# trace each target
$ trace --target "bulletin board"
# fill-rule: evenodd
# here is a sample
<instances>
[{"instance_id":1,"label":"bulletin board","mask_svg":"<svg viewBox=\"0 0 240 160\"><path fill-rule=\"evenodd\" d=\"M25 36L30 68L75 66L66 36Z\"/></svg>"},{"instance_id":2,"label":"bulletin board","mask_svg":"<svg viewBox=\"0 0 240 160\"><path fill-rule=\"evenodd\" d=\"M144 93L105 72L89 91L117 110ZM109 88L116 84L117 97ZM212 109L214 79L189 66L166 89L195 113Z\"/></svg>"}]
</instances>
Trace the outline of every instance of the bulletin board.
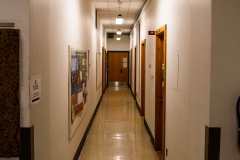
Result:
<instances>
[{"instance_id":1,"label":"bulletin board","mask_svg":"<svg viewBox=\"0 0 240 160\"><path fill-rule=\"evenodd\" d=\"M88 59L89 55L87 50L81 50L77 49L74 47L69 45L68 48L68 62L69 65L68 70L68 101L69 121L69 138L70 140L73 136L84 117L87 111L87 93L88 95L87 87L88 68Z\"/></svg>"},{"instance_id":2,"label":"bulletin board","mask_svg":"<svg viewBox=\"0 0 240 160\"><path fill-rule=\"evenodd\" d=\"M20 31L16 29L0 29L0 157L19 157L20 143L20 97L19 76L19 47L20 39L19 37Z\"/></svg>"}]
</instances>

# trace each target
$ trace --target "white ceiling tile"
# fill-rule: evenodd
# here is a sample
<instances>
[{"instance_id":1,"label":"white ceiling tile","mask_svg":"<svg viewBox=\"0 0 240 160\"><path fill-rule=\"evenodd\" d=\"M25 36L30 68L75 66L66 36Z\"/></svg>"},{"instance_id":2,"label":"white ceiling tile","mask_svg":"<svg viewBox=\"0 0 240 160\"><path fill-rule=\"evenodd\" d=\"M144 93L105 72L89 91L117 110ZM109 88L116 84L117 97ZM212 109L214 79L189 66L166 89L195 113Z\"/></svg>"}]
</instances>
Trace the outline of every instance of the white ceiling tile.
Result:
<instances>
[{"instance_id":1,"label":"white ceiling tile","mask_svg":"<svg viewBox=\"0 0 240 160\"><path fill-rule=\"evenodd\" d=\"M131 0L131 2L140 2L144 3L145 0Z\"/></svg>"},{"instance_id":2,"label":"white ceiling tile","mask_svg":"<svg viewBox=\"0 0 240 160\"><path fill-rule=\"evenodd\" d=\"M101 22L105 24L103 25L106 25L110 24L111 26L112 22L108 20L104 21L103 19Z\"/></svg>"},{"instance_id":3,"label":"white ceiling tile","mask_svg":"<svg viewBox=\"0 0 240 160\"><path fill-rule=\"evenodd\" d=\"M143 2L130 2L130 5L133 6L142 6L143 4Z\"/></svg>"},{"instance_id":4,"label":"white ceiling tile","mask_svg":"<svg viewBox=\"0 0 240 160\"><path fill-rule=\"evenodd\" d=\"M132 15L128 14L125 18L129 19L136 18L137 14L133 14L135 15L131 14Z\"/></svg>"},{"instance_id":5,"label":"white ceiling tile","mask_svg":"<svg viewBox=\"0 0 240 160\"><path fill-rule=\"evenodd\" d=\"M99 15L100 19L106 18L110 19L111 18L110 15Z\"/></svg>"},{"instance_id":6,"label":"white ceiling tile","mask_svg":"<svg viewBox=\"0 0 240 160\"><path fill-rule=\"evenodd\" d=\"M128 7L130 4L130 2L124 2L119 6L122 7Z\"/></svg>"},{"instance_id":7,"label":"white ceiling tile","mask_svg":"<svg viewBox=\"0 0 240 160\"><path fill-rule=\"evenodd\" d=\"M108 9L109 7L105 5L98 5L100 6L95 6L97 10L100 9Z\"/></svg>"},{"instance_id":8,"label":"white ceiling tile","mask_svg":"<svg viewBox=\"0 0 240 160\"><path fill-rule=\"evenodd\" d=\"M95 2L107 2L109 0L92 0L93 4Z\"/></svg>"},{"instance_id":9,"label":"white ceiling tile","mask_svg":"<svg viewBox=\"0 0 240 160\"><path fill-rule=\"evenodd\" d=\"M109 15L109 11L107 10L105 11L98 11L97 13L100 15Z\"/></svg>"},{"instance_id":10,"label":"white ceiling tile","mask_svg":"<svg viewBox=\"0 0 240 160\"><path fill-rule=\"evenodd\" d=\"M120 8L116 7L112 7L111 6L110 11L128 11L130 9L128 8Z\"/></svg>"},{"instance_id":11,"label":"white ceiling tile","mask_svg":"<svg viewBox=\"0 0 240 160\"><path fill-rule=\"evenodd\" d=\"M126 16L128 13L128 11L110 11L111 16L112 15L116 15L117 16L119 14L123 15L121 16Z\"/></svg>"},{"instance_id":12,"label":"white ceiling tile","mask_svg":"<svg viewBox=\"0 0 240 160\"><path fill-rule=\"evenodd\" d=\"M133 6L132 4L129 8L130 10L135 9L139 9L140 11L141 7L142 6L135 5Z\"/></svg>"},{"instance_id":13,"label":"white ceiling tile","mask_svg":"<svg viewBox=\"0 0 240 160\"><path fill-rule=\"evenodd\" d=\"M92 0L93 3L98 11L99 18L104 26L107 32L108 30L113 31L113 29L115 33L116 29L121 28L121 30L126 30L124 31L128 32L131 30L136 18L138 13L141 8L144 1L145 0L121 0L122 4L120 5L118 4L118 0ZM123 24L121 25L116 25L115 22L116 17L118 14L122 14L124 18Z\"/></svg>"},{"instance_id":14,"label":"white ceiling tile","mask_svg":"<svg viewBox=\"0 0 240 160\"><path fill-rule=\"evenodd\" d=\"M94 2L95 7L96 6L103 5L108 5L108 2Z\"/></svg>"},{"instance_id":15,"label":"white ceiling tile","mask_svg":"<svg viewBox=\"0 0 240 160\"><path fill-rule=\"evenodd\" d=\"M109 11L109 9L103 8L98 8L97 11Z\"/></svg>"},{"instance_id":16,"label":"white ceiling tile","mask_svg":"<svg viewBox=\"0 0 240 160\"><path fill-rule=\"evenodd\" d=\"M135 19L131 19L133 20L126 20L124 21L126 25L127 24L133 24L135 21Z\"/></svg>"}]
</instances>

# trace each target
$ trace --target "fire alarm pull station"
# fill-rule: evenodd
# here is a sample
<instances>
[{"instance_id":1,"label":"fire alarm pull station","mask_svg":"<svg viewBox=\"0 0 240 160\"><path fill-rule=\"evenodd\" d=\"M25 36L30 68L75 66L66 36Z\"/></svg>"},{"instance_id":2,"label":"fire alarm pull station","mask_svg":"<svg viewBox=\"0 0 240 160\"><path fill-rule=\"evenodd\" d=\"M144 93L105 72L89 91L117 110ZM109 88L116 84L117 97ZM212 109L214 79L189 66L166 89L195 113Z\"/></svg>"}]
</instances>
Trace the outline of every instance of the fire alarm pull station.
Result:
<instances>
[{"instance_id":1,"label":"fire alarm pull station","mask_svg":"<svg viewBox=\"0 0 240 160\"><path fill-rule=\"evenodd\" d=\"M238 124L238 144L240 147L240 98L239 96L237 103L237 110Z\"/></svg>"}]
</instances>

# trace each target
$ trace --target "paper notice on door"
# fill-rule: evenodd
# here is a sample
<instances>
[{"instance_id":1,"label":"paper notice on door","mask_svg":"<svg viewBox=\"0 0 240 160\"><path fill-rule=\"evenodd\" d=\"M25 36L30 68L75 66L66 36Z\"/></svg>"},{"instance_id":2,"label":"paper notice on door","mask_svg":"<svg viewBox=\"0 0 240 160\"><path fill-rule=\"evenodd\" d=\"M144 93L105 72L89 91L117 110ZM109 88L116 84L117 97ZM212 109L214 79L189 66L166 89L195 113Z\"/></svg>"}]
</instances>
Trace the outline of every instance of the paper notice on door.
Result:
<instances>
[{"instance_id":1,"label":"paper notice on door","mask_svg":"<svg viewBox=\"0 0 240 160\"><path fill-rule=\"evenodd\" d=\"M127 62L127 58L123 58L123 62Z\"/></svg>"},{"instance_id":2,"label":"paper notice on door","mask_svg":"<svg viewBox=\"0 0 240 160\"><path fill-rule=\"evenodd\" d=\"M127 68L127 63L123 63L123 68Z\"/></svg>"}]
</instances>

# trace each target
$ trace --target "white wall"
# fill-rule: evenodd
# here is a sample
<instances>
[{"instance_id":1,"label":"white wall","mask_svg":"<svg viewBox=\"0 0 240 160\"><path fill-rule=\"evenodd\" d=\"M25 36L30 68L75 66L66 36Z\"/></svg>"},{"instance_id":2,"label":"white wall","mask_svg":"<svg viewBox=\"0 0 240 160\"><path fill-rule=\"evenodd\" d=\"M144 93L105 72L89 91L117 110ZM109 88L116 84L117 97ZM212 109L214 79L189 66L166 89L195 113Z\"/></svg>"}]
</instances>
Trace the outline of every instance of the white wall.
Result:
<instances>
[{"instance_id":1,"label":"white wall","mask_svg":"<svg viewBox=\"0 0 240 160\"><path fill-rule=\"evenodd\" d=\"M151 55L154 55L155 60L155 37L147 35L148 31L152 30L156 30L165 24L167 24L167 63L166 69L167 73L166 77L167 83L166 94L167 92L166 105L166 148L168 148L169 155L165 159L174 160L178 159L191 160L200 160L204 159L205 131L205 125L209 125L210 91L210 72L211 38L211 0L202 1L200 0L183 0L179 1L169 0L151 0L149 5L148 3L140 16L141 30L141 40L146 39L146 82L145 117L147 122L154 137L155 137L155 107L155 88L154 80L151 79L151 72L148 66L151 60ZM179 56L179 73L178 81L175 77L173 53L178 52ZM178 83L178 90L174 90L172 86ZM137 36L133 36L133 41L136 41Z\"/></svg>"},{"instance_id":2,"label":"white wall","mask_svg":"<svg viewBox=\"0 0 240 160\"><path fill-rule=\"evenodd\" d=\"M130 47L130 36L128 35L120 35L121 39L122 40L117 41L119 40L116 40L116 36L118 35L114 35L114 38L107 38L107 51L129 51Z\"/></svg>"},{"instance_id":3,"label":"white wall","mask_svg":"<svg viewBox=\"0 0 240 160\"><path fill-rule=\"evenodd\" d=\"M135 36L134 35L134 31L132 31L130 35L130 48L132 51L132 56L130 60L130 61L132 65L130 66L133 66L129 69L131 69L131 72L129 72L133 75L129 75L133 78L130 79L131 83L131 88L133 93L134 91L134 83L135 79L134 74L135 64L134 60L135 54L134 42Z\"/></svg>"},{"instance_id":4,"label":"white wall","mask_svg":"<svg viewBox=\"0 0 240 160\"><path fill-rule=\"evenodd\" d=\"M34 125L35 133L34 142L35 140L35 159L38 160L47 159L51 160L58 159L68 160L73 158L80 142L101 95L101 88L96 91L96 52L101 50L102 46L104 45L102 24L98 21L98 29L95 28L95 9L91 1L83 1L45 0L31 0L30 25L30 33L31 37L30 48L30 76L37 75L42 75L42 98L39 104L31 107L31 125ZM90 50L90 62L88 88L87 112L84 118L71 141L68 138L68 45L71 45L79 49L86 50Z\"/></svg>"},{"instance_id":5,"label":"white wall","mask_svg":"<svg viewBox=\"0 0 240 160\"><path fill-rule=\"evenodd\" d=\"M227 159L236 160L240 160L240 149L237 145L238 140L237 137L238 129L236 109L237 100L240 95L240 75L239 73L240 65L239 61L240 57L240 23L239 19L240 11L240 2L237 0L232 0L231 3L223 0L213 0L212 11L213 9L212 20L212 50L211 63L212 67L211 72L211 98L210 121L210 127L221 127L221 138L220 159L223 160Z\"/></svg>"},{"instance_id":6,"label":"white wall","mask_svg":"<svg viewBox=\"0 0 240 160\"><path fill-rule=\"evenodd\" d=\"M134 82L136 82L136 100L139 105L141 104L141 96L140 79L140 51L139 46L140 46L139 42L144 39L139 39L141 38L139 34L140 27L139 26L139 21L138 21L133 29L131 33L131 44L133 52L132 61L133 62L132 65L133 65L132 70L133 76L132 74L133 79L132 80L132 85L133 83L132 89L134 89ZM135 81L134 77L135 65L136 67L136 79ZM136 61L134 64L135 58L136 56ZM136 62L136 66L135 64Z\"/></svg>"}]
</instances>

